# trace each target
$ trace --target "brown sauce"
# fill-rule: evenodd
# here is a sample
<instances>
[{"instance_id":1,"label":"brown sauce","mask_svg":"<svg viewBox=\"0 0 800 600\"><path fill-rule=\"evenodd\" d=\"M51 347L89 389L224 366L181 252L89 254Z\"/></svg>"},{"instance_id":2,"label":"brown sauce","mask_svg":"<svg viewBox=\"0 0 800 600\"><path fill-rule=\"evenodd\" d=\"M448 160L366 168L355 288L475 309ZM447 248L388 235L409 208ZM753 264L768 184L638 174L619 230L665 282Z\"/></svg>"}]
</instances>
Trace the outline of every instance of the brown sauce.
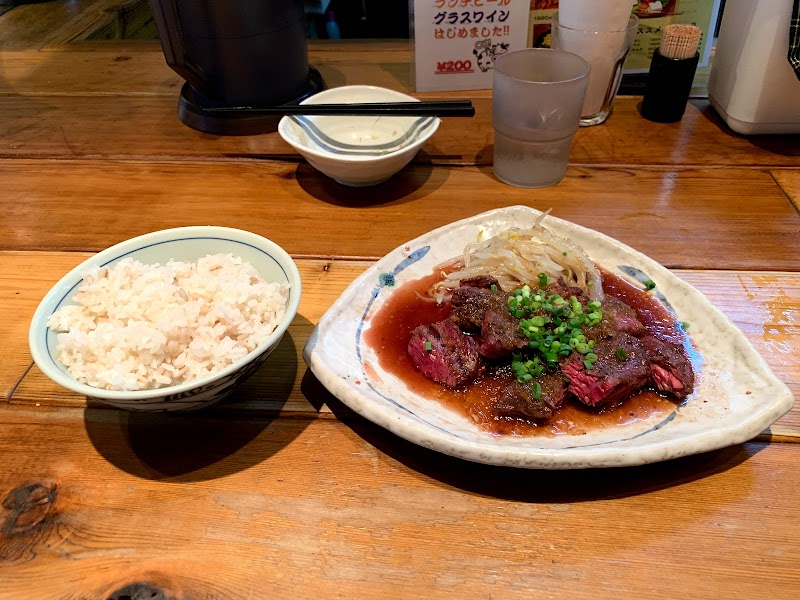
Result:
<instances>
[{"instance_id":1,"label":"brown sauce","mask_svg":"<svg viewBox=\"0 0 800 600\"><path fill-rule=\"evenodd\" d=\"M635 310L640 321L650 333L656 337L679 345L684 343L686 335L673 315L668 311L664 305L652 297L648 292L636 287L623 279L600 268L603 289L606 294L618 298Z\"/></svg>"},{"instance_id":2,"label":"brown sauce","mask_svg":"<svg viewBox=\"0 0 800 600\"><path fill-rule=\"evenodd\" d=\"M662 396L650 389L641 390L618 404L600 411L587 407L574 399L569 399L553 418L545 422L522 419L495 419L491 410L492 403L512 378L510 368L501 368L489 373L462 389L453 390L428 379L418 372L408 356L407 347L411 332L419 325L432 323L446 318L450 311L449 303L438 304L419 297L441 278L438 273L424 278L408 282L396 290L369 320L369 326L363 334L364 342L374 350L381 368L402 380L412 392L438 402L471 420L488 433L508 435L582 435L591 430L623 426L642 420L659 420L675 410L676 402ZM659 337L682 341L685 335L672 315L655 299L616 276L603 271L603 285L606 293L617 297L630 305L648 330Z\"/></svg>"}]
</instances>

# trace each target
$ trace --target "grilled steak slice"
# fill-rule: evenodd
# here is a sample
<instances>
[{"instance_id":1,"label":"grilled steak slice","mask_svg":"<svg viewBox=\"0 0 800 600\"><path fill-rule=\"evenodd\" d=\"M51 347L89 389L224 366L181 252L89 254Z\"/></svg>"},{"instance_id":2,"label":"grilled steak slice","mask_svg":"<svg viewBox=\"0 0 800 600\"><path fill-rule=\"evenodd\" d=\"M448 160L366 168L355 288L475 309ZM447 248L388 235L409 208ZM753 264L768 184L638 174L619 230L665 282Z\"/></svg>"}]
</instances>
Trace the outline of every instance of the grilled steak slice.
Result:
<instances>
[{"instance_id":1,"label":"grilled steak slice","mask_svg":"<svg viewBox=\"0 0 800 600\"><path fill-rule=\"evenodd\" d=\"M603 317L600 323L594 327L585 327L583 331L587 339L599 340L606 338L614 338L618 333L623 332L638 337L646 336L647 330L639 320L635 310L618 298L607 296L602 303Z\"/></svg>"},{"instance_id":2,"label":"grilled steak slice","mask_svg":"<svg viewBox=\"0 0 800 600\"><path fill-rule=\"evenodd\" d=\"M512 316L507 309L501 311L487 310L481 327L481 335L480 354L489 359L497 359L509 357L513 351L523 348L527 345L527 340L520 335L519 319Z\"/></svg>"},{"instance_id":3,"label":"grilled steak slice","mask_svg":"<svg viewBox=\"0 0 800 600\"><path fill-rule=\"evenodd\" d=\"M617 331L627 333L636 337L641 337L646 335L647 331L643 324L639 321L636 311L626 303L619 299L608 295L602 304L604 316L613 321Z\"/></svg>"},{"instance_id":4,"label":"grilled steak slice","mask_svg":"<svg viewBox=\"0 0 800 600\"><path fill-rule=\"evenodd\" d=\"M573 353L562 367L562 372L570 381L568 388L580 401L589 406L601 406L613 403L624 398L643 386L649 381L651 373L646 349L641 340L627 333L619 333L616 338L599 340L593 351L599 357L590 370L585 369L583 355ZM617 357L618 349L624 358Z\"/></svg>"},{"instance_id":5,"label":"grilled steak slice","mask_svg":"<svg viewBox=\"0 0 800 600\"><path fill-rule=\"evenodd\" d=\"M459 287L453 291L451 302L452 307L449 319L458 325L461 329L475 333L480 332L487 311L508 312L507 295L502 292L497 292L482 288L474 287Z\"/></svg>"},{"instance_id":6,"label":"grilled steak slice","mask_svg":"<svg viewBox=\"0 0 800 600\"><path fill-rule=\"evenodd\" d=\"M554 412L563 404L567 394L566 386L563 377L558 373L547 373L536 379L541 385L541 398L534 398L531 389L532 382L523 384L515 380L506 388L501 396L493 405L493 414L497 417L517 417L539 419L547 419L553 416Z\"/></svg>"},{"instance_id":7,"label":"grilled steak slice","mask_svg":"<svg viewBox=\"0 0 800 600\"><path fill-rule=\"evenodd\" d=\"M548 295L557 294L563 298L569 300L573 295L584 307L590 300L589 298L580 287L567 285L563 277L559 277L558 279L552 280L548 283L546 292Z\"/></svg>"},{"instance_id":8,"label":"grilled steak slice","mask_svg":"<svg viewBox=\"0 0 800 600\"><path fill-rule=\"evenodd\" d=\"M694 374L689 360L683 347L664 341L653 336L649 335L641 339L647 351L652 378L659 390L670 393L681 399L686 398L694 389Z\"/></svg>"},{"instance_id":9,"label":"grilled steak slice","mask_svg":"<svg viewBox=\"0 0 800 600\"><path fill-rule=\"evenodd\" d=\"M460 287L470 287L490 289L493 284L499 289L500 288L498 280L494 277L490 275L480 275L469 278L466 278L459 281Z\"/></svg>"},{"instance_id":10,"label":"grilled steak slice","mask_svg":"<svg viewBox=\"0 0 800 600\"><path fill-rule=\"evenodd\" d=\"M427 378L452 388L456 388L474 380L483 368L479 358L477 341L460 330L456 324L447 319L430 325L422 325L415 328L411 335L408 345L408 353L416 368ZM426 343L430 343L430 350L426 350Z\"/></svg>"}]
</instances>

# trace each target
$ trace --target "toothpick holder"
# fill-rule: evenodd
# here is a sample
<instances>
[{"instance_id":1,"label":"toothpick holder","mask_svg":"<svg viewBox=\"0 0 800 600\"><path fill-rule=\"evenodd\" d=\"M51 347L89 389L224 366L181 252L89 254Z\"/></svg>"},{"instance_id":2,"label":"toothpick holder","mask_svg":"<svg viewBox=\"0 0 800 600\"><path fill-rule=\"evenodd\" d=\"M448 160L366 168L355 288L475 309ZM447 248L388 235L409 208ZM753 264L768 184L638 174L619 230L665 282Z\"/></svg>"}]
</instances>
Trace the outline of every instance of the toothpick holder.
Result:
<instances>
[{"instance_id":1,"label":"toothpick holder","mask_svg":"<svg viewBox=\"0 0 800 600\"><path fill-rule=\"evenodd\" d=\"M682 118L686 108L699 59L699 52L688 58L669 58L663 55L657 48L653 55L641 110L642 116L651 121L665 123L677 122Z\"/></svg>"}]
</instances>

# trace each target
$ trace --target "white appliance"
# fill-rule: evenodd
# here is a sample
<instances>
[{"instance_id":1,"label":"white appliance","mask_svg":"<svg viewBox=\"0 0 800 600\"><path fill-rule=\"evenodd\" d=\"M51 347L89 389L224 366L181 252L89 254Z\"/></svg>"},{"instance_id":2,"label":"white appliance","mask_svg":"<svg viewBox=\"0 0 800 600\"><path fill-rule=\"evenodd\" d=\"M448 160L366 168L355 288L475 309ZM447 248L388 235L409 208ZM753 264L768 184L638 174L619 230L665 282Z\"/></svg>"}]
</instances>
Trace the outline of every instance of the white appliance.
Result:
<instances>
[{"instance_id":1,"label":"white appliance","mask_svg":"<svg viewBox=\"0 0 800 600\"><path fill-rule=\"evenodd\" d=\"M734 131L743 134L777 134L800 133L800 82L788 61L789 31L793 0L727 0L725 6L710 75L708 90L710 103Z\"/></svg>"}]
</instances>

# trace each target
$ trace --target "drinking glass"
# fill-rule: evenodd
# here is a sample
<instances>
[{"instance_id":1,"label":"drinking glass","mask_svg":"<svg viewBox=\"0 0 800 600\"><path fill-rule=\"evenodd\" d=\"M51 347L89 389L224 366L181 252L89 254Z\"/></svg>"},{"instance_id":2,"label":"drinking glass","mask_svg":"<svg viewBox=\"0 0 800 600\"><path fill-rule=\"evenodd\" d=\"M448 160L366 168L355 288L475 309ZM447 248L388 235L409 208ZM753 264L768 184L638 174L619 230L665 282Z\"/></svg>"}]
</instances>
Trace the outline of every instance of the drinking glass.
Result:
<instances>
[{"instance_id":1,"label":"drinking glass","mask_svg":"<svg viewBox=\"0 0 800 600\"><path fill-rule=\"evenodd\" d=\"M603 123L608 117L612 109L612 105L621 81L624 63L631 48L638 29L639 19L635 15L631 15L625 28L612 30L579 29L565 26L559 23L559 16L556 12L552 19L551 44L553 48L578 54L588 62L591 68L585 100L581 113L580 126L589 126Z\"/></svg>"},{"instance_id":2,"label":"drinking glass","mask_svg":"<svg viewBox=\"0 0 800 600\"><path fill-rule=\"evenodd\" d=\"M560 182L564 177L574 134L577 130L589 74L589 66L585 60L575 54L553 49L532 48L510 52L499 57L495 64L493 82L494 173L501 181L518 187L533 188L545 187Z\"/></svg>"}]
</instances>

